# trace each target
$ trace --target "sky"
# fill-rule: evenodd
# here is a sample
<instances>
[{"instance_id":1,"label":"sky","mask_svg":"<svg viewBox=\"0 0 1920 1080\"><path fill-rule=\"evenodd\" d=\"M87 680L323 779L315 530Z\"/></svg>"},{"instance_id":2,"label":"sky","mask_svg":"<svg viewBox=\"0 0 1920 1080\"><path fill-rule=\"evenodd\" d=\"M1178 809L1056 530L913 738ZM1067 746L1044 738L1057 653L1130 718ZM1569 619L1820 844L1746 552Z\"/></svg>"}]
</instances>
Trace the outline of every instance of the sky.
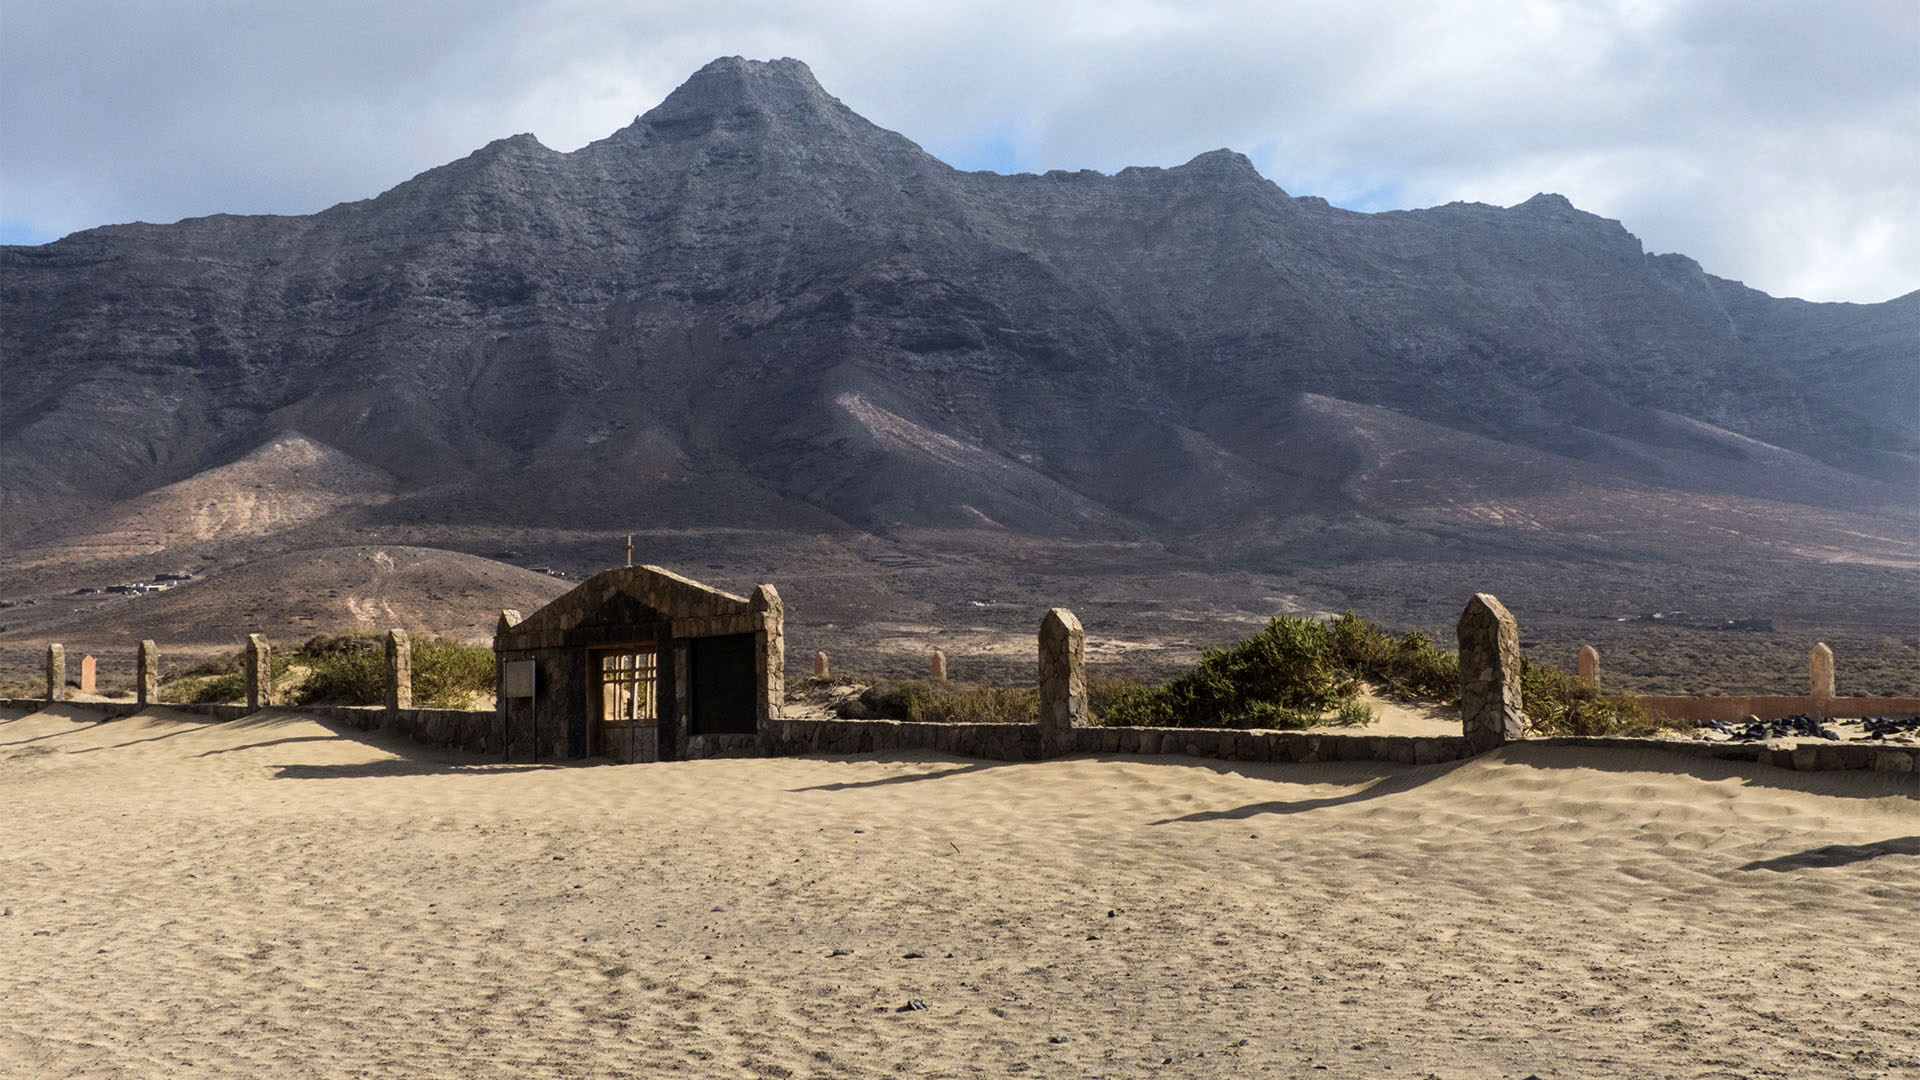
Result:
<instances>
[{"instance_id":1,"label":"sky","mask_svg":"<svg viewBox=\"0 0 1920 1080\"><path fill-rule=\"evenodd\" d=\"M849 107L957 167L1007 172L1177 164L1220 146L1239 150L1285 191L1368 212L1468 200L1510 206L1544 190L1625 225L1652 252L1682 252L1722 275L1778 296L1873 303L1920 289L1920 0L1193 0L317 0L0 0L0 242L38 244L93 225L219 213L308 213L375 194L503 136L529 131L553 149L571 150L623 127L715 56L798 57Z\"/></svg>"}]
</instances>

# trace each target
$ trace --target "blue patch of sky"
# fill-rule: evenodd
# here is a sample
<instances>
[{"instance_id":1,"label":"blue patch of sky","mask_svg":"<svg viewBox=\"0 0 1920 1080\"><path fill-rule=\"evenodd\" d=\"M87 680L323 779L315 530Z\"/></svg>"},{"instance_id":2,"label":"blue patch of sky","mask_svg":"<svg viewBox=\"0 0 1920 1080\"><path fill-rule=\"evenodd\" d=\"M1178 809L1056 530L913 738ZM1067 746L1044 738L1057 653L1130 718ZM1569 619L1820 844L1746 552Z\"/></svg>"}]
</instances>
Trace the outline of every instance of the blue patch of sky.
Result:
<instances>
[{"instance_id":1,"label":"blue patch of sky","mask_svg":"<svg viewBox=\"0 0 1920 1080\"><path fill-rule=\"evenodd\" d=\"M988 171L1005 174L1033 171L1027 158L1007 133L1003 131L971 143L932 151L935 155L960 171Z\"/></svg>"},{"instance_id":2,"label":"blue patch of sky","mask_svg":"<svg viewBox=\"0 0 1920 1080\"><path fill-rule=\"evenodd\" d=\"M1384 182L1373 172L1340 170L1318 173L1289 173L1284 167L1283 148L1275 142L1264 141L1254 144L1247 154L1266 177L1294 197L1315 196L1326 200L1335 207L1357 212L1370 213L1413 208L1403 184L1393 181Z\"/></svg>"},{"instance_id":3,"label":"blue patch of sky","mask_svg":"<svg viewBox=\"0 0 1920 1080\"><path fill-rule=\"evenodd\" d=\"M37 246L59 238L42 227L25 221L0 221L0 244Z\"/></svg>"},{"instance_id":4,"label":"blue patch of sky","mask_svg":"<svg viewBox=\"0 0 1920 1080\"><path fill-rule=\"evenodd\" d=\"M1335 183L1324 197L1332 204L1343 209L1369 213L1408 208L1407 197L1403 186L1397 182L1366 187L1362 186L1369 178L1355 177L1356 185L1345 186Z\"/></svg>"}]
</instances>

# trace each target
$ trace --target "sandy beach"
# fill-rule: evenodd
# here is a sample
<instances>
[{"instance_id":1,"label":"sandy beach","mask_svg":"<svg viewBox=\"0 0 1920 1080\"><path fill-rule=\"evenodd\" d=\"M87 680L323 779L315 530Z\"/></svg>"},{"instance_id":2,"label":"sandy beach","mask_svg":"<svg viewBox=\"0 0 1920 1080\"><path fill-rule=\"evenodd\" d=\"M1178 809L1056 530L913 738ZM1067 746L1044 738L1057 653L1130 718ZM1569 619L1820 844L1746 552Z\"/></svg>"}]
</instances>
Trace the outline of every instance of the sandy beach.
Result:
<instances>
[{"instance_id":1,"label":"sandy beach","mask_svg":"<svg viewBox=\"0 0 1920 1080\"><path fill-rule=\"evenodd\" d=\"M1238 765L1173 758L984 763L927 755L699 762L641 766L509 766L340 731L286 712L221 725L162 709L110 722L67 706L0 718L0 1075L12 1077L1544 1077L1920 1077L1920 785L1912 774L1801 774L1643 753L1516 747L1453 766Z\"/></svg>"}]
</instances>

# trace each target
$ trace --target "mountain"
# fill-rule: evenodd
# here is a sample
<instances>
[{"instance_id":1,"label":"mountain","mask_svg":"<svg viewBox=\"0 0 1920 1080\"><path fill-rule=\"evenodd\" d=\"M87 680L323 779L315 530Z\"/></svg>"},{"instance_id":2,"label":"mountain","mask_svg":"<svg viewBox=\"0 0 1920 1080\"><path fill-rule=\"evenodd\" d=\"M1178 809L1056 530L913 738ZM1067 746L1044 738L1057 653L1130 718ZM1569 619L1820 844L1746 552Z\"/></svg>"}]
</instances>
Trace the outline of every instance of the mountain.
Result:
<instances>
[{"instance_id":1,"label":"mountain","mask_svg":"<svg viewBox=\"0 0 1920 1080\"><path fill-rule=\"evenodd\" d=\"M1500 526L1474 543L1535 542L1488 506L1580 496L1602 518L1659 493L1702 504L1812 508L1834 535L1911 530L1920 465L1920 292L1869 306L1777 299L1707 273L1685 256L1648 254L1622 226L1544 194L1507 209L1469 203L1367 215L1288 195L1233 151L1212 151L1176 168L1006 176L954 170L829 96L799 61L716 60L627 128L569 154L518 134L368 199L303 217L229 216L94 228L42 246L0 248L0 535L19 543L68 543L123 506L295 436L334 471L298 504L320 514L349 508L363 526L728 527L891 533L920 528L1221 545L1293 543L1330 523L1418 547L1432 508Z\"/></svg>"}]
</instances>

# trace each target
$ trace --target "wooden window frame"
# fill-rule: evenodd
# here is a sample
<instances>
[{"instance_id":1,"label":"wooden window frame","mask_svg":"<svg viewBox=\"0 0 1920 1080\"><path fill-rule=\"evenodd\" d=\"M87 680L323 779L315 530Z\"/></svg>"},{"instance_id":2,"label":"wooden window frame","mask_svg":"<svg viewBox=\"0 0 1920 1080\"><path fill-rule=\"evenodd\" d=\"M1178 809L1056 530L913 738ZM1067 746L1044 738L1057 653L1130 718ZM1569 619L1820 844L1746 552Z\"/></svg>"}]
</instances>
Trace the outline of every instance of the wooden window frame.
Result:
<instances>
[{"instance_id":1,"label":"wooden window frame","mask_svg":"<svg viewBox=\"0 0 1920 1080\"><path fill-rule=\"evenodd\" d=\"M655 727L659 725L660 652L654 644L637 644L595 652L594 668L601 722L606 725Z\"/></svg>"}]
</instances>

